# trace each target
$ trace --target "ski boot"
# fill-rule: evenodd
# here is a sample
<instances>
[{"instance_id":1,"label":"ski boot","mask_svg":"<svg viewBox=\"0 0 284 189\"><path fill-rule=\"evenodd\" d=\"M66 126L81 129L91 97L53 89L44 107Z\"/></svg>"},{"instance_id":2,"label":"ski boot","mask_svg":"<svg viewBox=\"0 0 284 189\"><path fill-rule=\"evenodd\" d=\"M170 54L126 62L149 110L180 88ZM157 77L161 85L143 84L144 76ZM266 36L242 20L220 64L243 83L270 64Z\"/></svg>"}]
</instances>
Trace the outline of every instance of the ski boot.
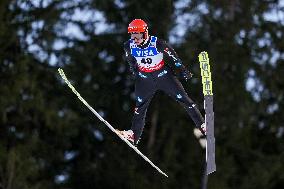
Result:
<instances>
[{"instance_id":1,"label":"ski boot","mask_svg":"<svg viewBox=\"0 0 284 189\"><path fill-rule=\"evenodd\" d=\"M204 148L206 147L206 124L204 123L198 128L194 128L194 134L199 141L200 145Z\"/></svg>"},{"instance_id":2,"label":"ski boot","mask_svg":"<svg viewBox=\"0 0 284 189\"><path fill-rule=\"evenodd\" d=\"M124 131L116 130L121 136L129 141L134 145L134 132L131 130L126 130L128 131L122 130Z\"/></svg>"},{"instance_id":3,"label":"ski boot","mask_svg":"<svg viewBox=\"0 0 284 189\"><path fill-rule=\"evenodd\" d=\"M201 128L199 128L202 134L206 137L206 133L207 135L206 130L206 124L204 123L199 127Z\"/></svg>"}]
</instances>

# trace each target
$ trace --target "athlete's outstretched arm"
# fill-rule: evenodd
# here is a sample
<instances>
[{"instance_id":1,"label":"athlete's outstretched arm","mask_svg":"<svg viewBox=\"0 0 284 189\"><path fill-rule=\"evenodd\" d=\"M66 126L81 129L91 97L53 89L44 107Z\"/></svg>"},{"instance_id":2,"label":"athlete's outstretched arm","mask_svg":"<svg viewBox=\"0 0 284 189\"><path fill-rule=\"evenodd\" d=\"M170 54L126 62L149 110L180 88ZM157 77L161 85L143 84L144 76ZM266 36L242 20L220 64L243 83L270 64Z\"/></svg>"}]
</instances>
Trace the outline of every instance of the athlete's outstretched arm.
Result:
<instances>
[{"instance_id":1,"label":"athlete's outstretched arm","mask_svg":"<svg viewBox=\"0 0 284 189\"><path fill-rule=\"evenodd\" d=\"M138 68L137 65L136 60L131 54L129 44L127 41L124 45L124 50L125 52L124 57L127 62L128 62L130 71L135 78L138 72Z\"/></svg>"},{"instance_id":2,"label":"athlete's outstretched arm","mask_svg":"<svg viewBox=\"0 0 284 189\"><path fill-rule=\"evenodd\" d=\"M168 57L171 61L169 64L172 64L169 66L173 69L177 76L183 77L182 78L187 80L191 78L192 74L186 68L183 64L181 60L178 56L174 49L169 45L166 41L158 39L157 42L157 47L160 52L163 52L164 55Z\"/></svg>"}]
</instances>

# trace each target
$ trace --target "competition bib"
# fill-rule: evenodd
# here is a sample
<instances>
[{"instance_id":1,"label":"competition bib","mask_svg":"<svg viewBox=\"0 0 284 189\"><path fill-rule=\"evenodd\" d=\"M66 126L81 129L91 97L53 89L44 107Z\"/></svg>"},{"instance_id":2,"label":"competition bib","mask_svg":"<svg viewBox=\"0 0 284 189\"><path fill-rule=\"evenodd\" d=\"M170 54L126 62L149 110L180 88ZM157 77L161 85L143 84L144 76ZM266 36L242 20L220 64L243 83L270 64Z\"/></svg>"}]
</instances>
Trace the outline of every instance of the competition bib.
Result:
<instances>
[{"instance_id":1,"label":"competition bib","mask_svg":"<svg viewBox=\"0 0 284 189\"><path fill-rule=\"evenodd\" d=\"M131 55L136 59L138 66L139 70L143 72L152 72L158 70L163 67L164 63L163 57L163 53L157 51L156 45L157 37L151 36L149 45L145 48L139 48L132 40L130 43Z\"/></svg>"}]
</instances>

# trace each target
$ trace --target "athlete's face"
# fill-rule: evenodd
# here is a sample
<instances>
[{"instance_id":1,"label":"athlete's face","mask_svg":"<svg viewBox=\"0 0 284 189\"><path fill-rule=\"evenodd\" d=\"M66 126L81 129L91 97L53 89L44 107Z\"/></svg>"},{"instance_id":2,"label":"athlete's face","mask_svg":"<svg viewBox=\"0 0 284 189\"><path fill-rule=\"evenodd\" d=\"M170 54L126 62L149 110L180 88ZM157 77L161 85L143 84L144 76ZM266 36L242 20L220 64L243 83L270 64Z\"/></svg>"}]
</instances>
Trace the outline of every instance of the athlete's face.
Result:
<instances>
[{"instance_id":1,"label":"athlete's face","mask_svg":"<svg viewBox=\"0 0 284 189\"><path fill-rule=\"evenodd\" d=\"M138 45L139 45L143 43L143 33L131 33L131 38L137 46Z\"/></svg>"}]
</instances>

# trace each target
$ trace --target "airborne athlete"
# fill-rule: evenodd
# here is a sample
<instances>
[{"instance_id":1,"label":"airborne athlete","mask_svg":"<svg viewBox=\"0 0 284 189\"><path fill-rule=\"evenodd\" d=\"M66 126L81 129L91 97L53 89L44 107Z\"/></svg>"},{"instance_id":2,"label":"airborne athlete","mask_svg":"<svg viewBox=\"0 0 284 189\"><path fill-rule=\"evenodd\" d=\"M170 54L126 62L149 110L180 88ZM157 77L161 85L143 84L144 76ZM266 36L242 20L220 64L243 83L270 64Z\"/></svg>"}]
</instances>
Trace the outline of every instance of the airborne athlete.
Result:
<instances>
[{"instance_id":1,"label":"airborne athlete","mask_svg":"<svg viewBox=\"0 0 284 189\"><path fill-rule=\"evenodd\" d=\"M191 118L194 122L197 128L201 131L203 135L206 135L206 126L203 118L195 103L189 98L182 85L179 79L189 80L192 75L185 67L172 47L164 41L148 34L148 26L142 19L135 19L128 25L128 32L131 38L126 42L124 44L125 57L130 66L130 70L135 78L135 88L136 104L131 129L126 131L119 131L120 134L135 145L137 145L143 131L147 109L154 94L159 90L164 92L180 103L184 107Z\"/></svg>"}]
</instances>

